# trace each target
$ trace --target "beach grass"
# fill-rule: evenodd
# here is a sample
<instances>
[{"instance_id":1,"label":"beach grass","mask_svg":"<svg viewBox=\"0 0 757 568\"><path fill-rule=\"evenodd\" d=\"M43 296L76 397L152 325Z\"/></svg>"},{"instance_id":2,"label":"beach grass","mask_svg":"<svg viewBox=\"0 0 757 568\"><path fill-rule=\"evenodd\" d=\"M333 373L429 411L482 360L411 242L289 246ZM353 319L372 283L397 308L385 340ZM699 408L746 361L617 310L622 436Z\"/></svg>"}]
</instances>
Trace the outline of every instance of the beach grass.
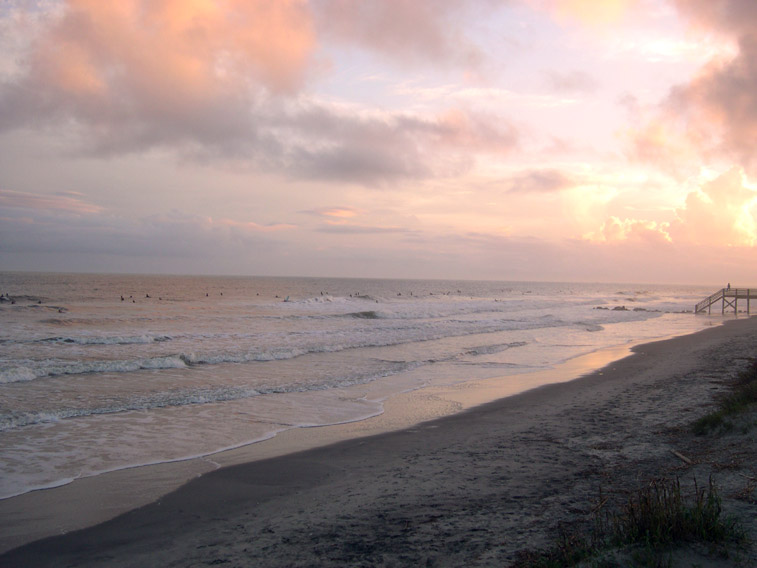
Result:
<instances>
[{"instance_id":1,"label":"beach grass","mask_svg":"<svg viewBox=\"0 0 757 568\"><path fill-rule=\"evenodd\" d=\"M734 520L722 516L721 501L711 477L707 488L699 488L695 482L694 495L688 504L682 494L680 480L677 478L670 481L654 481L631 497L621 513L610 516L609 534L614 542L621 545L634 543L648 545L654 548L677 542L689 541L718 543L742 539L742 534Z\"/></svg>"},{"instance_id":2,"label":"beach grass","mask_svg":"<svg viewBox=\"0 0 757 568\"><path fill-rule=\"evenodd\" d=\"M757 360L753 360L747 369L738 374L736 378L730 384L730 391L718 399L716 409L695 421L692 426L693 432L698 435L703 435L714 432L727 432L736 428L736 418L744 414L757 404ZM748 430L756 424L739 424L743 430Z\"/></svg>"},{"instance_id":3,"label":"beach grass","mask_svg":"<svg viewBox=\"0 0 757 568\"><path fill-rule=\"evenodd\" d=\"M671 565L669 549L683 543L706 543L712 545L743 542L746 535L736 520L722 515L721 502L715 485L711 478L707 487L701 488L695 482L693 497L685 498L681 488L680 480L655 480L631 495L625 505L617 511L601 513L605 501L600 490L599 505L594 508L592 530L568 533L562 530L557 543L547 551L523 551L512 568L552 568L574 566L594 566L598 568L623 565L612 558L627 550L635 566L654 568Z\"/></svg>"},{"instance_id":4,"label":"beach grass","mask_svg":"<svg viewBox=\"0 0 757 568\"><path fill-rule=\"evenodd\" d=\"M681 544L701 543L728 556L728 544L744 544L747 540L746 532L738 521L722 514L721 500L711 477L706 487L699 487L695 480L693 495L684 497L679 477L672 480L655 480L631 495L625 505L612 512L599 513L607 501L600 492L598 503L593 509L592 529L567 533L563 527L554 545L544 551L523 551L513 568L550 568L576 566L598 568L607 568L631 562L635 567L660 568L673 565L671 550ZM726 433L738 429L746 433L757 424L752 418L757 407L757 359L753 359L747 367L728 383L728 392L717 398L715 409L692 423L692 432L700 436L712 433Z\"/></svg>"}]
</instances>

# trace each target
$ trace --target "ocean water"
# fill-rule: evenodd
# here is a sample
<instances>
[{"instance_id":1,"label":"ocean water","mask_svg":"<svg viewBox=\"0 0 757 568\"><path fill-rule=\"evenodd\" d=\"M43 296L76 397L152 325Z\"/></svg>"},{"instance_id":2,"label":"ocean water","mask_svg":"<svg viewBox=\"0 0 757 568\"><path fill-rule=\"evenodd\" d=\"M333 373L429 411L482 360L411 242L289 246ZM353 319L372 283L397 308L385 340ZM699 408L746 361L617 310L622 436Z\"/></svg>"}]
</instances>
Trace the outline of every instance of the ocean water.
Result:
<instances>
[{"instance_id":1,"label":"ocean water","mask_svg":"<svg viewBox=\"0 0 757 568\"><path fill-rule=\"evenodd\" d=\"M381 413L383 400L395 393L477 379L507 382L509 377L547 369L575 357L608 347L690 333L714 323L712 318L691 314L694 304L712 292L709 288L677 286L454 281L47 274L0 273L0 430L0 499L117 469L202 456L266 439L283 430L358 421Z\"/></svg>"}]
</instances>

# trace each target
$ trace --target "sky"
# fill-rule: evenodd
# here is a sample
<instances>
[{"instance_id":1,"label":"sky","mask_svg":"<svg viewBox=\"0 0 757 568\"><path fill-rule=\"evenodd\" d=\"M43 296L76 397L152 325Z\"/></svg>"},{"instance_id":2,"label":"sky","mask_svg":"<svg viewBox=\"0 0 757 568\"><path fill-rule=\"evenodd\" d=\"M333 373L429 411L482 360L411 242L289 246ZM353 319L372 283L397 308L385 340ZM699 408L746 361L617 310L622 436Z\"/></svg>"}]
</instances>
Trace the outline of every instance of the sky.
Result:
<instances>
[{"instance_id":1,"label":"sky","mask_svg":"<svg viewBox=\"0 0 757 568\"><path fill-rule=\"evenodd\" d=\"M0 0L0 270L670 283L757 287L757 1L750 0L125 0Z\"/></svg>"}]
</instances>

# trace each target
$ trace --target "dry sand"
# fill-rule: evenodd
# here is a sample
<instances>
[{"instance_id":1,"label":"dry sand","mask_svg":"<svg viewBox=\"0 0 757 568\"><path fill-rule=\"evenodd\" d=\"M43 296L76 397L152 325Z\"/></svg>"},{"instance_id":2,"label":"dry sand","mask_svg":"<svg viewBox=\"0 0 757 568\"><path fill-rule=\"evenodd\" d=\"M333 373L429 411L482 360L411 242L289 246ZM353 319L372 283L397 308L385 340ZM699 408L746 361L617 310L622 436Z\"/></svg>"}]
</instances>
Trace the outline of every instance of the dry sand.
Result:
<instances>
[{"instance_id":1,"label":"dry sand","mask_svg":"<svg viewBox=\"0 0 757 568\"><path fill-rule=\"evenodd\" d=\"M613 505L653 478L680 476L684 483L705 482L711 473L721 493L725 513L741 516L749 533L756 538L757 426L750 431L698 438L688 432L690 422L704 413L723 383L757 355L757 318L740 319L696 334L636 347L634 354L576 381L551 385L397 432L349 440L328 446L220 469L198 478L153 503L87 529L31 543L0 556L0 566L346 566L508 566L521 550L549 546L563 526L586 522L601 489ZM693 544L671 552L675 566L757 566L755 548L732 550L728 558ZM439 400L439 409L456 404L460 401ZM689 458L691 465L672 453L672 449Z\"/></svg>"}]
</instances>

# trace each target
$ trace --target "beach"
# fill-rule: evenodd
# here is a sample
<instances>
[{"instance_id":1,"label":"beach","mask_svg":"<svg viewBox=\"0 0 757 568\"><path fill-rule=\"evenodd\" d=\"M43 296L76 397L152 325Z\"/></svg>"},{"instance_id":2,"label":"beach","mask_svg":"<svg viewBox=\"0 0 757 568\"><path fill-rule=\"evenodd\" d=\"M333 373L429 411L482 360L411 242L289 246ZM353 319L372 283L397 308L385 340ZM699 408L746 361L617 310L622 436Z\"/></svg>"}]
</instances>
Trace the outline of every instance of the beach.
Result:
<instances>
[{"instance_id":1,"label":"beach","mask_svg":"<svg viewBox=\"0 0 757 568\"><path fill-rule=\"evenodd\" d=\"M154 502L92 527L34 542L0 555L1 566L200 566L218 564L233 566L504 566L516 561L519 551L547 547L557 538L561 526L586 523L601 491L620 504L634 490L656 478L679 476L684 484L713 477L723 501L723 511L743 518L748 535L757 536L754 486L748 485L757 475L755 431L701 438L690 433L689 424L705 412L728 378L740 371L755 354L757 318L735 320L697 333L635 347L632 354L580 379L549 385L396 431L367 437L359 436L334 444L227 467L200 476ZM413 404L413 397L437 397L438 408L470 405L466 382L441 393L418 391L387 401L385 415L394 412L392 404ZM673 560L684 565L729 566L738 564L693 546L674 551ZM4 525L13 524L12 515L34 514L32 510L12 510L0 507ZM741 565L756 565L754 550L739 551ZM82 500L93 499L74 483L66 487ZM369 434L369 420L360 423ZM44 498L45 491L28 494Z\"/></svg>"},{"instance_id":2,"label":"beach","mask_svg":"<svg viewBox=\"0 0 757 568\"><path fill-rule=\"evenodd\" d=\"M419 0L221 0L185 1L0 0L0 567L353 567L660 568L757 567L757 161L757 1Z\"/></svg>"}]
</instances>

